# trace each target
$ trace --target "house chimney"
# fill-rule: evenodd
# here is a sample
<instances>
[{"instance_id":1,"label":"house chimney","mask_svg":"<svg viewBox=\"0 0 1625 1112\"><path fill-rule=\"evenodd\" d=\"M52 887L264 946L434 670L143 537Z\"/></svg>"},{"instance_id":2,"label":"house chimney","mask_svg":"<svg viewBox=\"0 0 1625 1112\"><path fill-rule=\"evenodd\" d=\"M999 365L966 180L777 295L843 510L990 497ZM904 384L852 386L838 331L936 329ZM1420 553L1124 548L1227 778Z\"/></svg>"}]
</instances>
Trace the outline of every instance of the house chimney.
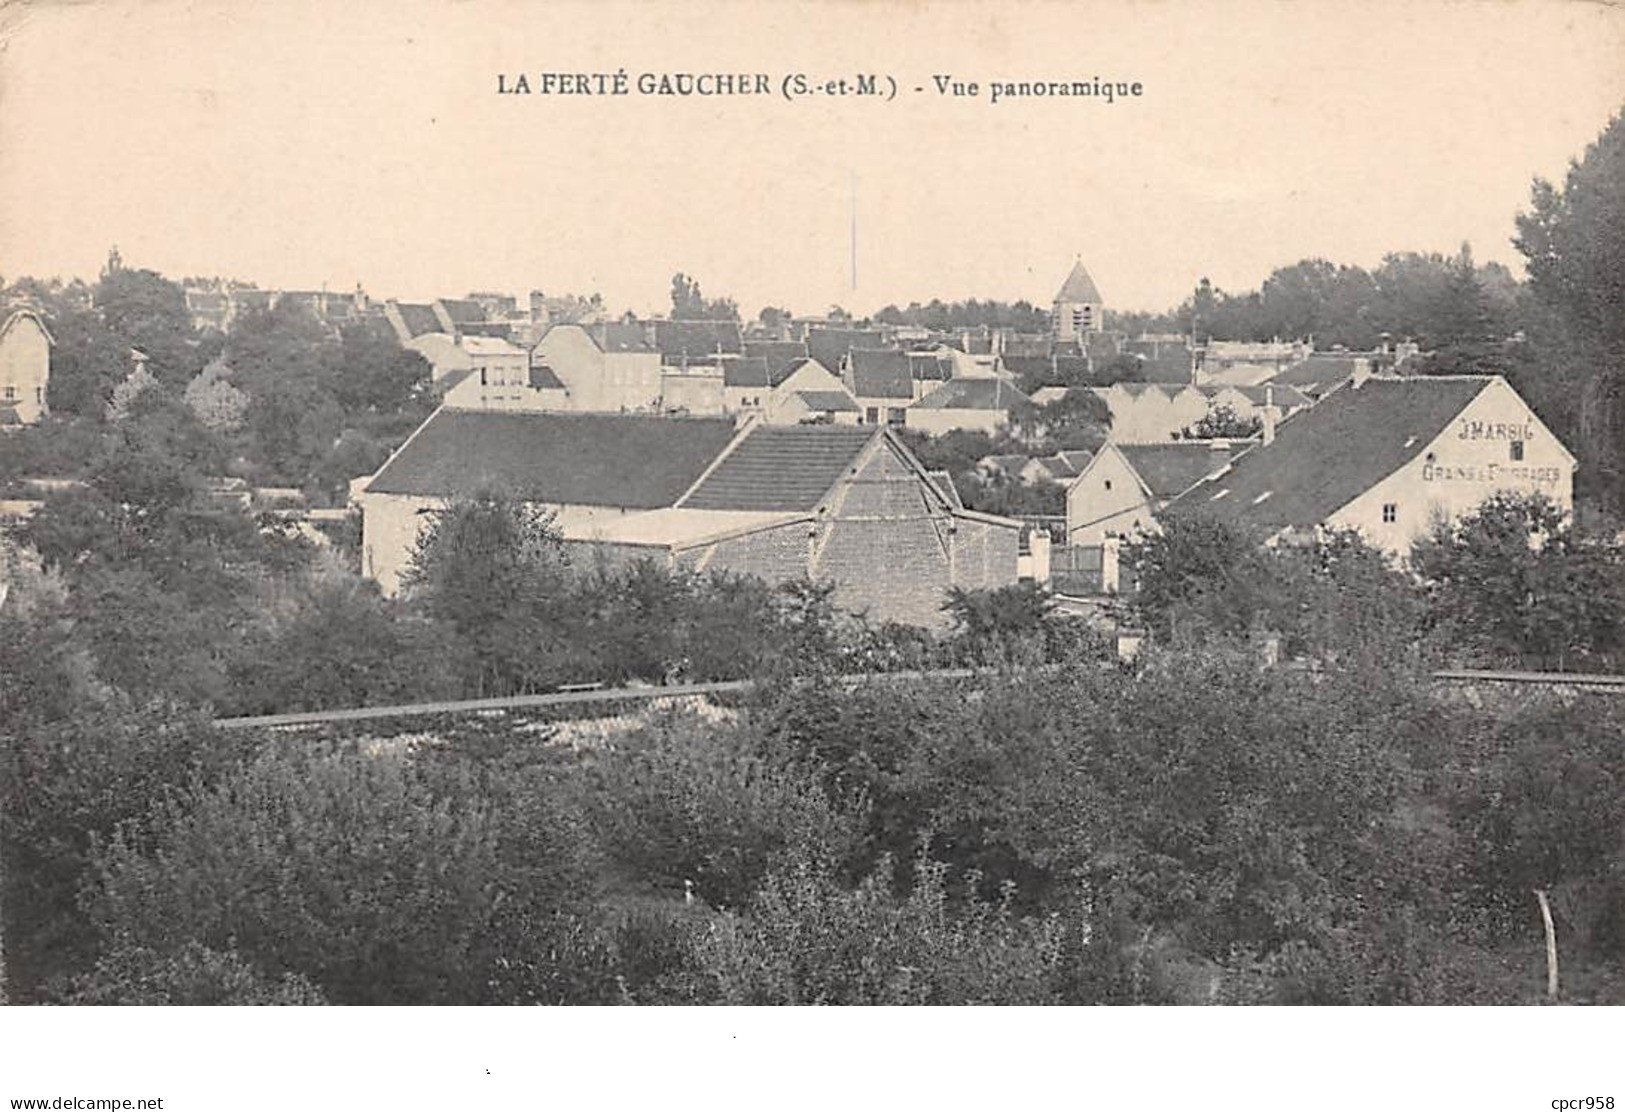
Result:
<instances>
[{"instance_id":1,"label":"house chimney","mask_svg":"<svg viewBox=\"0 0 1625 1112\"><path fill-rule=\"evenodd\" d=\"M1359 389L1371 376L1371 360L1367 358L1355 358L1354 363L1354 368L1350 383L1354 389Z\"/></svg>"},{"instance_id":2,"label":"house chimney","mask_svg":"<svg viewBox=\"0 0 1625 1112\"><path fill-rule=\"evenodd\" d=\"M1262 443L1266 446L1274 442L1279 413L1275 405L1272 385L1266 383L1265 390L1265 403L1262 413Z\"/></svg>"}]
</instances>

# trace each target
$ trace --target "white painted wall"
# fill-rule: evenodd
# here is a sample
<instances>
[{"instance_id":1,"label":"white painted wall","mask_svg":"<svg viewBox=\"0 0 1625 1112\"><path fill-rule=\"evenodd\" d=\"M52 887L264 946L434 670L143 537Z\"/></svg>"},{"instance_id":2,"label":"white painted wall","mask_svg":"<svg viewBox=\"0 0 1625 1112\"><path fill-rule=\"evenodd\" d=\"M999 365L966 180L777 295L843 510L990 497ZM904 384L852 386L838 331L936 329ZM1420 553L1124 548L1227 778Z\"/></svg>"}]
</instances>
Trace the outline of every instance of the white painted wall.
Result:
<instances>
[{"instance_id":1,"label":"white painted wall","mask_svg":"<svg viewBox=\"0 0 1625 1112\"><path fill-rule=\"evenodd\" d=\"M50 345L45 333L37 321L27 316L15 320L0 341L0 398L13 400L18 418L23 424L32 424L49 410L46 395L50 365Z\"/></svg>"},{"instance_id":2,"label":"white painted wall","mask_svg":"<svg viewBox=\"0 0 1625 1112\"><path fill-rule=\"evenodd\" d=\"M1498 379L1484 390L1441 435L1429 444L1417 446L1417 453L1409 463L1331 516L1329 524L1337 528L1357 528L1370 543L1404 559L1415 540L1427 533L1440 516L1453 519L1471 512L1497 492L1540 493L1572 513L1574 458L1509 385ZM1513 460L1513 443L1522 443L1522 460ZM1394 521L1384 521L1384 507L1393 506Z\"/></svg>"},{"instance_id":3,"label":"white painted wall","mask_svg":"<svg viewBox=\"0 0 1625 1112\"><path fill-rule=\"evenodd\" d=\"M1154 505L1142 486L1137 475L1122 454L1108 443L1067 489L1066 513L1069 545L1098 546L1109 536L1127 536L1155 530Z\"/></svg>"}]
</instances>

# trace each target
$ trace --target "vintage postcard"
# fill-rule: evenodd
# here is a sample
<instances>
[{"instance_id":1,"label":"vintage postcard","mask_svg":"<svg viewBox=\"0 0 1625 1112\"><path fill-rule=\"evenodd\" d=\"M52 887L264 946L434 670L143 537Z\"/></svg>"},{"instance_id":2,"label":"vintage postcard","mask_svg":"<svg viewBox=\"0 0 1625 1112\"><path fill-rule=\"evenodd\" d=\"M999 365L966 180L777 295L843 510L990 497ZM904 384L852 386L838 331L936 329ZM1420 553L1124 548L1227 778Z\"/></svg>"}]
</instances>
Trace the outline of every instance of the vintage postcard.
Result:
<instances>
[{"instance_id":1,"label":"vintage postcard","mask_svg":"<svg viewBox=\"0 0 1625 1112\"><path fill-rule=\"evenodd\" d=\"M1354 1107L1429 1102L1593 1112L1625 1098L1594 1014L1509 1006L1625 1004L1625 8L1576 0L1307 3L1061 0L550 0L18 0L0 4L0 993L8 1004L0 1094L13 1108L434 1107L574 1098L747 1103L1076 1099L1078 1055L1105 1100ZM1440 1026L1501 1069L1453 1074ZM1215 1005L1336 1005L1302 1024L1275 1007L1197 1013ZM978 1066L940 1065L949 1041Z\"/></svg>"}]
</instances>

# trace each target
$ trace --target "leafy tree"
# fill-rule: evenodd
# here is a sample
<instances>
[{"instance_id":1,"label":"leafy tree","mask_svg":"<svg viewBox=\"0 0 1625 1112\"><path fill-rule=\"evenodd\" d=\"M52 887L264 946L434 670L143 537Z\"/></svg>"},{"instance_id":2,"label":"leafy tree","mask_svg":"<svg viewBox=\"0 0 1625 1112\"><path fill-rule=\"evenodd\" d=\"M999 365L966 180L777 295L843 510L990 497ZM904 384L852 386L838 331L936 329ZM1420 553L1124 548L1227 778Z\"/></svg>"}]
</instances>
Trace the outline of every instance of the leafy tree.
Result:
<instances>
[{"instance_id":1,"label":"leafy tree","mask_svg":"<svg viewBox=\"0 0 1625 1112\"><path fill-rule=\"evenodd\" d=\"M1612 551L1583 545L1570 531L1564 510L1543 497L1501 493L1491 497L1473 513L1452 522L1442 522L1413 549L1412 564L1428 584L1432 615L1442 632L1483 663L1534 663L1541 667L1606 666L1621 646L1621 623L1625 621L1625 579Z\"/></svg>"},{"instance_id":2,"label":"leafy tree","mask_svg":"<svg viewBox=\"0 0 1625 1112\"><path fill-rule=\"evenodd\" d=\"M1069 386L1094 385L1108 386L1121 382L1138 382L1145 381L1144 361L1136 356L1128 354L1120 354L1102 362L1091 374L1092 381L1088 383L1070 382L1063 383Z\"/></svg>"},{"instance_id":3,"label":"leafy tree","mask_svg":"<svg viewBox=\"0 0 1625 1112\"><path fill-rule=\"evenodd\" d=\"M1556 313L1575 336L1616 357L1625 345L1625 211L1625 115L1616 115L1580 159L1572 161L1562 189L1539 178L1535 182L1530 212L1518 215L1516 244L1528 261L1530 287L1536 298Z\"/></svg>"},{"instance_id":4,"label":"leafy tree","mask_svg":"<svg viewBox=\"0 0 1625 1112\"><path fill-rule=\"evenodd\" d=\"M782 307L764 306L758 314L758 322L771 331L778 332L789 327L793 316L791 310Z\"/></svg>"},{"instance_id":5,"label":"leafy tree","mask_svg":"<svg viewBox=\"0 0 1625 1112\"><path fill-rule=\"evenodd\" d=\"M34 1000L48 983L94 965L98 941L75 903L97 842L190 782L210 783L256 740L215 732L202 717L160 705L150 710L133 710L80 676L78 665L55 637L47 635L27 643L36 662L8 661L8 674L52 684L29 693L27 706L12 706L0 719L0 803L3 807L3 900L9 988L19 999ZM73 697L69 706L52 707L49 694L60 691Z\"/></svg>"},{"instance_id":6,"label":"leafy tree","mask_svg":"<svg viewBox=\"0 0 1625 1112\"><path fill-rule=\"evenodd\" d=\"M769 878L750 917L723 916L700 941L700 962L720 1004L789 1004L897 1005L902 1004L1043 1004L1057 1001L1064 938L1056 922L1016 919L1007 904L968 903L952 906L945 867L923 862L918 865L912 893L900 899L889 894L887 867L848 891L827 870L805 863Z\"/></svg>"},{"instance_id":7,"label":"leafy tree","mask_svg":"<svg viewBox=\"0 0 1625 1112\"><path fill-rule=\"evenodd\" d=\"M1516 244L1527 260L1529 287L1536 309L1530 328L1534 349L1512 370L1513 381L1554 429L1575 445L1583 463L1578 474L1582 490L1616 512L1625 504L1625 411L1625 324L1625 174L1625 116L1616 115L1582 157L1572 162L1562 188L1537 178L1529 212L1518 215Z\"/></svg>"},{"instance_id":8,"label":"leafy tree","mask_svg":"<svg viewBox=\"0 0 1625 1112\"><path fill-rule=\"evenodd\" d=\"M732 299L722 298L707 300L703 295L697 280L680 272L672 278L671 300L672 304L672 320L705 320L736 321L740 319L737 305Z\"/></svg>"},{"instance_id":9,"label":"leafy tree","mask_svg":"<svg viewBox=\"0 0 1625 1112\"><path fill-rule=\"evenodd\" d=\"M117 266L105 271L94 292L94 303L108 330L125 346L138 349L150 358L150 370L160 381L177 389L191 378L207 359L196 344L182 288L153 271Z\"/></svg>"},{"instance_id":10,"label":"leafy tree","mask_svg":"<svg viewBox=\"0 0 1625 1112\"><path fill-rule=\"evenodd\" d=\"M1110 411L1103 399L1089 389L1069 389L1062 397L1038 408L1035 423L1044 430L1046 442L1056 450L1081 450L1096 451L1104 443L1111 425Z\"/></svg>"},{"instance_id":11,"label":"leafy tree","mask_svg":"<svg viewBox=\"0 0 1625 1112\"><path fill-rule=\"evenodd\" d=\"M1181 436L1186 439L1247 439L1258 435L1262 428L1262 420L1257 416L1241 417L1230 405L1220 405L1212 409L1192 426L1182 431Z\"/></svg>"},{"instance_id":12,"label":"leafy tree","mask_svg":"<svg viewBox=\"0 0 1625 1112\"><path fill-rule=\"evenodd\" d=\"M1422 336L1433 350L1424 367L1429 374L1472 374L1503 373L1507 367L1501 345L1508 332L1505 321L1497 320L1490 301L1481 282L1468 245L1464 243L1459 254L1449 267L1446 285L1436 304L1429 327Z\"/></svg>"},{"instance_id":13,"label":"leafy tree","mask_svg":"<svg viewBox=\"0 0 1625 1112\"><path fill-rule=\"evenodd\" d=\"M310 575L305 593L295 599L292 614L279 615L249 636L232 661L231 714L253 714L354 707L456 696L455 673L441 657L446 646L437 642L433 627L400 620L371 582L330 567Z\"/></svg>"},{"instance_id":14,"label":"leafy tree","mask_svg":"<svg viewBox=\"0 0 1625 1112\"><path fill-rule=\"evenodd\" d=\"M410 413L426 416L425 395L431 375L431 366L420 353L408 350L368 329L348 328L343 331L340 344L330 357L337 361L333 390L335 399L348 412Z\"/></svg>"},{"instance_id":15,"label":"leafy tree","mask_svg":"<svg viewBox=\"0 0 1625 1112\"><path fill-rule=\"evenodd\" d=\"M62 306L49 313L49 324L55 344L52 348L47 400L52 412L61 415L79 415L100 420L116 383L122 380L130 370L129 348L106 325L99 314L87 307Z\"/></svg>"},{"instance_id":16,"label":"leafy tree","mask_svg":"<svg viewBox=\"0 0 1625 1112\"><path fill-rule=\"evenodd\" d=\"M1210 514L1182 513L1159 517L1159 530L1124 549L1124 556L1134 569L1138 585L1135 608L1150 629L1163 638L1171 636L1182 609L1214 586L1234 576L1237 570L1254 556L1254 540Z\"/></svg>"},{"instance_id":17,"label":"leafy tree","mask_svg":"<svg viewBox=\"0 0 1625 1112\"><path fill-rule=\"evenodd\" d=\"M123 826L99 856L96 886L87 895L87 906L104 937L119 945L175 955L196 944L220 951L233 949L264 979L304 976L335 1004L480 1002L494 970L486 936L503 901L544 895L510 890L505 883L499 833L491 814L478 804L437 800L400 757L274 748L185 803L172 803L143 826Z\"/></svg>"},{"instance_id":18,"label":"leafy tree","mask_svg":"<svg viewBox=\"0 0 1625 1112\"><path fill-rule=\"evenodd\" d=\"M262 976L235 951L219 952L192 941L170 954L139 947L117 947L99 961L92 972L76 980L67 1003L86 1005L281 1006L318 1005L327 1003L318 989L302 976L290 973L273 982Z\"/></svg>"},{"instance_id":19,"label":"leafy tree","mask_svg":"<svg viewBox=\"0 0 1625 1112\"><path fill-rule=\"evenodd\" d=\"M588 817L595 838L619 875L651 891L678 894L691 884L693 894L711 906L746 909L771 869L809 853L822 860L845 861L855 850L855 830L807 771L770 763L754 752L748 732L673 711L604 752L587 772Z\"/></svg>"},{"instance_id":20,"label":"leafy tree","mask_svg":"<svg viewBox=\"0 0 1625 1112\"><path fill-rule=\"evenodd\" d=\"M1055 619L1053 615L1054 601L1043 589L1028 581L990 590L968 591L957 587L950 590L944 609L952 619L955 640L959 643L960 652L975 663L990 663L1024 653L1039 660L1044 659L1048 629Z\"/></svg>"},{"instance_id":21,"label":"leafy tree","mask_svg":"<svg viewBox=\"0 0 1625 1112\"><path fill-rule=\"evenodd\" d=\"M224 434L235 432L242 427L250 396L230 383L230 369L221 359L217 359L204 368L186 387L183 400L205 427L217 433Z\"/></svg>"},{"instance_id":22,"label":"leafy tree","mask_svg":"<svg viewBox=\"0 0 1625 1112\"><path fill-rule=\"evenodd\" d=\"M567 673L576 650L566 632L570 613L560 603L566 591L569 572L561 542L548 514L521 500L489 490L459 501L433 517L417 541L402 585L425 614L455 632L470 688L482 695L513 693L550 685Z\"/></svg>"}]
</instances>

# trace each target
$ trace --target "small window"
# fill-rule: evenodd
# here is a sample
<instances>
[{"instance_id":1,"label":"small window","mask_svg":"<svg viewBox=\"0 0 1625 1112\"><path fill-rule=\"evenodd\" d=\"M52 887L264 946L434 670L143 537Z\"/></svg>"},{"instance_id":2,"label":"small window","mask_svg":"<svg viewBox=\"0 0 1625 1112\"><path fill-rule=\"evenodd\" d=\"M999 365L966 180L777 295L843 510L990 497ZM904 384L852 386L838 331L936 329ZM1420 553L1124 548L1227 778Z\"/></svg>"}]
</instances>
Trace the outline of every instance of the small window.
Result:
<instances>
[{"instance_id":1,"label":"small window","mask_svg":"<svg viewBox=\"0 0 1625 1112\"><path fill-rule=\"evenodd\" d=\"M1382 505L1382 521L1386 524L1392 524L1397 522L1397 504L1390 503Z\"/></svg>"},{"instance_id":2,"label":"small window","mask_svg":"<svg viewBox=\"0 0 1625 1112\"><path fill-rule=\"evenodd\" d=\"M5 391L4 396L5 400L14 400L16 397L16 388L12 385L7 385L4 389Z\"/></svg>"},{"instance_id":3,"label":"small window","mask_svg":"<svg viewBox=\"0 0 1625 1112\"><path fill-rule=\"evenodd\" d=\"M1520 440L1511 441L1509 448L1510 456L1511 461L1522 461L1524 458L1524 442Z\"/></svg>"},{"instance_id":4,"label":"small window","mask_svg":"<svg viewBox=\"0 0 1625 1112\"><path fill-rule=\"evenodd\" d=\"M872 425L879 423L879 408L870 406L866 408L865 415L865 422Z\"/></svg>"},{"instance_id":5,"label":"small window","mask_svg":"<svg viewBox=\"0 0 1625 1112\"><path fill-rule=\"evenodd\" d=\"M1105 479L1103 484L1106 491L1112 491L1112 480L1108 479Z\"/></svg>"},{"instance_id":6,"label":"small window","mask_svg":"<svg viewBox=\"0 0 1625 1112\"><path fill-rule=\"evenodd\" d=\"M906 409L893 407L889 407L887 413L888 424L895 427L901 427L905 425L906 421Z\"/></svg>"},{"instance_id":7,"label":"small window","mask_svg":"<svg viewBox=\"0 0 1625 1112\"><path fill-rule=\"evenodd\" d=\"M44 404L44 387L40 386L36 386L35 390L36 400L36 404Z\"/></svg>"}]
</instances>

